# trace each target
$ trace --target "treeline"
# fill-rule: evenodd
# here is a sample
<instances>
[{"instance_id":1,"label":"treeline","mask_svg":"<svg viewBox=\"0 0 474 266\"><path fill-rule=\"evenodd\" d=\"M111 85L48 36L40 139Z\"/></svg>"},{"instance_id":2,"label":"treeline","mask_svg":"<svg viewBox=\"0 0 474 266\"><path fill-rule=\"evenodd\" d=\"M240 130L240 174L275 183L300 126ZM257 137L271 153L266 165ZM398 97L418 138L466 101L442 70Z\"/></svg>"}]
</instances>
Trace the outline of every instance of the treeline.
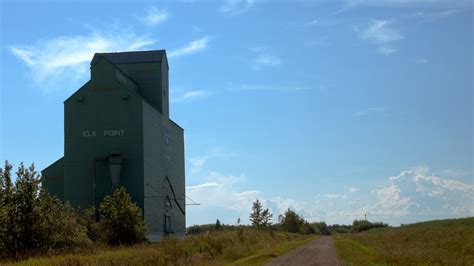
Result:
<instances>
[{"instance_id":1,"label":"treeline","mask_svg":"<svg viewBox=\"0 0 474 266\"><path fill-rule=\"evenodd\" d=\"M90 209L82 210L76 210L72 206L49 194L41 187L40 175L35 171L34 164L27 168L21 163L16 173L16 181L12 183L12 165L6 161L4 168L0 168L0 259L12 259L34 255L91 248L94 244L132 244L145 240L146 230L140 208L131 199L123 187L118 189L111 195L104 198L98 210Z\"/></svg>"},{"instance_id":2,"label":"treeline","mask_svg":"<svg viewBox=\"0 0 474 266\"><path fill-rule=\"evenodd\" d=\"M240 225L240 217L237 221L237 225L230 225L222 224L218 218L215 224L194 225L187 228L187 234L197 234L205 232L242 230L253 227L262 230L285 232L304 234L308 234L329 235L334 232L339 233L355 233L381 227L388 227L388 224L381 222L372 222L365 220L354 220L352 225L342 225L336 224L328 226L324 221L310 223L294 211L289 209L285 213L278 216L278 223L274 224L270 222L272 215L268 208L264 210L261 203L258 199L253 203L252 210L249 216L252 225Z\"/></svg>"},{"instance_id":3,"label":"treeline","mask_svg":"<svg viewBox=\"0 0 474 266\"><path fill-rule=\"evenodd\" d=\"M328 228L330 232L343 233L356 233L369 230L375 228L387 227L390 226L386 223L380 222L371 222L367 220L354 220L352 225L343 225L335 224L328 226Z\"/></svg>"},{"instance_id":4,"label":"treeline","mask_svg":"<svg viewBox=\"0 0 474 266\"><path fill-rule=\"evenodd\" d=\"M303 234L312 234L329 235L330 233L329 229L325 222L316 222L310 223L294 211L289 209L283 214L278 217L279 223L273 224L269 221L272 216L268 208L263 210L260 200L256 200L253 204L252 211L249 216L252 225L240 225L240 217L237 221L237 225L230 225L221 223L219 219L217 219L215 224L194 225L187 228L187 234L198 234L206 232L225 231L241 231L250 228L255 228L261 230L267 230L271 232L285 232Z\"/></svg>"}]
</instances>

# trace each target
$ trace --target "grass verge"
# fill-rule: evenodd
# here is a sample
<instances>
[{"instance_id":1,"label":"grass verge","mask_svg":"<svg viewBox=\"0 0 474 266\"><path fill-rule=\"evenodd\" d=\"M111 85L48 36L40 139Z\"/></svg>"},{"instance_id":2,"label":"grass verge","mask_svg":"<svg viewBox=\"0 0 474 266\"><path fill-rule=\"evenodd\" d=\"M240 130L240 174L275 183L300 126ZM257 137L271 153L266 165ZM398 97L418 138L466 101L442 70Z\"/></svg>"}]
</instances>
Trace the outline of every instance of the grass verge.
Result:
<instances>
[{"instance_id":1,"label":"grass verge","mask_svg":"<svg viewBox=\"0 0 474 266\"><path fill-rule=\"evenodd\" d=\"M393 264L406 265L474 265L474 217L468 218L443 220L426 222L402 226L402 227L374 229L366 232L355 234L339 234L334 236L337 255L347 264L352 265L389 265Z\"/></svg>"},{"instance_id":2,"label":"grass verge","mask_svg":"<svg viewBox=\"0 0 474 266\"><path fill-rule=\"evenodd\" d=\"M315 235L306 235L277 232L272 233L265 231L259 231L251 229L240 231L232 231L216 232L208 234L192 235L183 239L169 238L155 244L143 244L131 246L113 247L98 247L92 251L73 254L65 254L30 258L26 260L14 262L0 262L0 264L11 265L222 265L232 263L236 265L260 265L279 255L299 246L306 244L310 240L315 239Z\"/></svg>"},{"instance_id":3,"label":"grass verge","mask_svg":"<svg viewBox=\"0 0 474 266\"><path fill-rule=\"evenodd\" d=\"M276 246L266 248L258 251L253 255L239 259L234 262L229 264L229 266L247 265L249 266L258 265L262 265L269 262L277 257L286 253L296 248L303 246L316 239L316 237L312 237L310 238L306 238L304 239L291 241L286 243L282 243Z\"/></svg>"}]
</instances>

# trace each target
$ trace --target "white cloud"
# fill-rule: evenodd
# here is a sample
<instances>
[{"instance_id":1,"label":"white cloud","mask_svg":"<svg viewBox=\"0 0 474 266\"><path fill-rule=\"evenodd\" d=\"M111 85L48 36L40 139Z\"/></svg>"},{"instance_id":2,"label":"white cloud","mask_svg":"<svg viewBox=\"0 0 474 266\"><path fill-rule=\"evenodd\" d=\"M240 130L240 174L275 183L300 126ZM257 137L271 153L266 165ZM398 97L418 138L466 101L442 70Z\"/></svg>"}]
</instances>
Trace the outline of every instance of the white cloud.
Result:
<instances>
[{"instance_id":1,"label":"white cloud","mask_svg":"<svg viewBox=\"0 0 474 266\"><path fill-rule=\"evenodd\" d=\"M238 15L243 13L251 9L258 1L256 0L225 0L223 5L221 6L219 10L224 14L235 15L233 16Z\"/></svg>"},{"instance_id":2,"label":"white cloud","mask_svg":"<svg viewBox=\"0 0 474 266\"><path fill-rule=\"evenodd\" d=\"M390 55L398 51L398 50L392 47L388 46L380 46L377 51L380 54L386 55Z\"/></svg>"},{"instance_id":3,"label":"white cloud","mask_svg":"<svg viewBox=\"0 0 474 266\"><path fill-rule=\"evenodd\" d=\"M142 22L147 25L150 26L154 26L164 22L168 19L168 13L166 9L159 9L155 7L151 7L146 10L147 14L146 16L142 18Z\"/></svg>"},{"instance_id":4,"label":"white cloud","mask_svg":"<svg viewBox=\"0 0 474 266\"><path fill-rule=\"evenodd\" d=\"M312 88L297 86L291 86L285 87L279 86L259 85L245 84L244 84L236 86L232 86L227 89L230 91L278 91L285 92L300 91L309 90Z\"/></svg>"},{"instance_id":5,"label":"white cloud","mask_svg":"<svg viewBox=\"0 0 474 266\"><path fill-rule=\"evenodd\" d=\"M131 32L125 31L118 32L101 33L96 32L86 35L71 35L42 40L33 45L14 45L10 46L10 51L20 59L31 70L33 79L44 91L51 91L59 88L57 87L65 81L68 85L71 80L78 80L86 77L89 69L89 63L95 53L102 52L109 52L145 49L158 41L144 36L138 36Z\"/></svg>"},{"instance_id":6,"label":"white cloud","mask_svg":"<svg viewBox=\"0 0 474 266\"><path fill-rule=\"evenodd\" d=\"M328 194L324 194L323 196L329 199L341 198L345 198L345 195L334 193L326 193Z\"/></svg>"},{"instance_id":7,"label":"white cloud","mask_svg":"<svg viewBox=\"0 0 474 266\"><path fill-rule=\"evenodd\" d=\"M207 182L209 183L205 183L198 185L186 187L186 190L199 190L208 188L219 187L220 185L216 182Z\"/></svg>"},{"instance_id":8,"label":"white cloud","mask_svg":"<svg viewBox=\"0 0 474 266\"><path fill-rule=\"evenodd\" d=\"M399 50L392 46L387 44L404 39L403 34L397 29L393 27L393 21L389 20L373 20L367 27L362 29L358 28L355 29L361 39L366 40L375 44L379 46L377 50L378 53L384 55L389 55L394 53Z\"/></svg>"},{"instance_id":9,"label":"white cloud","mask_svg":"<svg viewBox=\"0 0 474 266\"><path fill-rule=\"evenodd\" d=\"M177 93L172 93L171 97L171 101L174 102L180 102L191 101L196 99L201 98L208 96L212 94L212 92L208 90L195 90L191 91L187 91L179 94Z\"/></svg>"},{"instance_id":10,"label":"white cloud","mask_svg":"<svg viewBox=\"0 0 474 266\"><path fill-rule=\"evenodd\" d=\"M360 190L359 188L351 187L350 186L349 191L350 193L354 193Z\"/></svg>"},{"instance_id":11,"label":"white cloud","mask_svg":"<svg viewBox=\"0 0 474 266\"><path fill-rule=\"evenodd\" d=\"M279 57L271 55L267 55L263 54L262 55L258 55L254 60L251 69L256 71L261 69L264 67L275 67L281 65L282 61Z\"/></svg>"},{"instance_id":12,"label":"white cloud","mask_svg":"<svg viewBox=\"0 0 474 266\"><path fill-rule=\"evenodd\" d=\"M379 44L387 43L403 39L404 38L403 34L393 27L393 21L387 20L373 20L367 28L360 30L361 29L356 29L362 39L368 40L373 42Z\"/></svg>"},{"instance_id":13,"label":"white cloud","mask_svg":"<svg viewBox=\"0 0 474 266\"><path fill-rule=\"evenodd\" d=\"M197 172L201 170L205 164L209 159L218 158L226 158L230 157L234 155L235 154L227 152L222 148L218 147L210 150L210 151L203 155L190 158L189 160L191 164L191 171L193 172Z\"/></svg>"},{"instance_id":14,"label":"white cloud","mask_svg":"<svg viewBox=\"0 0 474 266\"><path fill-rule=\"evenodd\" d=\"M438 20L447 18L453 16L461 11L457 10L450 9L452 10L447 10L435 12L418 12L413 15L414 18L421 20L421 22L433 22Z\"/></svg>"},{"instance_id":15,"label":"white cloud","mask_svg":"<svg viewBox=\"0 0 474 266\"><path fill-rule=\"evenodd\" d=\"M211 172L204 179L208 181L202 184L189 187L186 188L186 194L195 201L207 207L217 208L221 210L229 210L244 214L247 216L250 211L252 204L260 195L260 191L256 190L240 190L239 187L245 180L245 175L236 176L226 175L216 172Z\"/></svg>"},{"instance_id":16,"label":"white cloud","mask_svg":"<svg viewBox=\"0 0 474 266\"><path fill-rule=\"evenodd\" d=\"M458 180L443 178L427 174L430 170L425 166L420 166L412 169L403 171L397 176L389 177L390 185L371 191L377 195L378 201L369 208L373 212L378 210L407 215L409 214L414 215L421 213L432 213L439 216L442 206L453 206L451 215L456 215L455 208L458 207L473 211L470 215L474 215L474 210L472 200L474 197L474 185L465 183Z\"/></svg>"},{"instance_id":17,"label":"white cloud","mask_svg":"<svg viewBox=\"0 0 474 266\"><path fill-rule=\"evenodd\" d=\"M384 116L386 113L386 109L383 107L374 107L370 108L356 112L352 115L355 116L366 116L371 115L380 116Z\"/></svg>"},{"instance_id":18,"label":"white cloud","mask_svg":"<svg viewBox=\"0 0 474 266\"><path fill-rule=\"evenodd\" d=\"M204 37L199 39L192 41L187 45L181 48L175 49L167 53L169 58L182 56L196 53L201 52L207 49L208 48L208 44L210 40L208 37Z\"/></svg>"},{"instance_id":19,"label":"white cloud","mask_svg":"<svg viewBox=\"0 0 474 266\"><path fill-rule=\"evenodd\" d=\"M255 63L260 65L267 66L276 66L281 64L281 59L275 56L265 55L260 55L255 59Z\"/></svg>"},{"instance_id":20,"label":"white cloud","mask_svg":"<svg viewBox=\"0 0 474 266\"><path fill-rule=\"evenodd\" d=\"M439 0L345 0L348 7L366 6L383 7L394 7L401 8L406 7L410 8L417 7L421 8L422 7L436 7L440 8L455 7L461 7L465 6L468 7L472 4L471 0L459 0L455 1Z\"/></svg>"},{"instance_id":21,"label":"white cloud","mask_svg":"<svg viewBox=\"0 0 474 266\"><path fill-rule=\"evenodd\" d=\"M358 196L352 194L348 194L349 202L338 206L323 202L324 207L330 210L327 216L327 221L348 223L353 219L362 219L366 213L370 220L379 220L388 221L392 223L404 223L435 219L472 216L474 215L474 205L472 200L474 197L474 185L460 180L439 177L429 174L429 168L425 166L419 166L407 170L401 171L399 175L393 176L387 178L388 184L371 190L373 197L362 201L358 201ZM338 194L332 196L332 198L336 198ZM331 195L327 193L324 197Z\"/></svg>"},{"instance_id":22,"label":"white cloud","mask_svg":"<svg viewBox=\"0 0 474 266\"><path fill-rule=\"evenodd\" d=\"M425 64L429 62L430 61L425 58L415 58L417 59L413 59L413 63L414 62L418 64Z\"/></svg>"}]
</instances>

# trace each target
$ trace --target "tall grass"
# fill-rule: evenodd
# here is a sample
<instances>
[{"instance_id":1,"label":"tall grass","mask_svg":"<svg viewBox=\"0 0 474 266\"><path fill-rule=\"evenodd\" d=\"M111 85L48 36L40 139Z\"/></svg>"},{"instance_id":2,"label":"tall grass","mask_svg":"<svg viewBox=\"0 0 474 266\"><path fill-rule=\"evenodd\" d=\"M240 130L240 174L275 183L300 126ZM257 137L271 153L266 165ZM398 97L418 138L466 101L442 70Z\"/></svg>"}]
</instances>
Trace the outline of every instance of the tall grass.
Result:
<instances>
[{"instance_id":1,"label":"tall grass","mask_svg":"<svg viewBox=\"0 0 474 266\"><path fill-rule=\"evenodd\" d=\"M259 231L251 229L247 229L240 232L236 231L215 232L208 234L191 235L184 239L168 238L156 244L142 244L125 247L101 247L94 250L89 254L84 253L59 255L48 257L38 257L18 262L10 262L11 264L26 265L171 265L221 265L233 262L239 259L255 255L268 255L266 259L259 257L260 261L267 261L274 256L281 254L282 246L285 251L307 243L316 237L305 235L277 232Z\"/></svg>"},{"instance_id":2,"label":"tall grass","mask_svg":"<svg viewBox=\"0 0 474 266\"><path fill-rule=\"evenodd\" d=\"M422 264L429 265L474 265L474 217L468 218L433 221L414 224L393 228L380 228L357 234L339 234L335 236L335 240L336 250L339 257L348 264L364 265L371 264L385 264L418 265Z\"/></svg>"}]
</instances>

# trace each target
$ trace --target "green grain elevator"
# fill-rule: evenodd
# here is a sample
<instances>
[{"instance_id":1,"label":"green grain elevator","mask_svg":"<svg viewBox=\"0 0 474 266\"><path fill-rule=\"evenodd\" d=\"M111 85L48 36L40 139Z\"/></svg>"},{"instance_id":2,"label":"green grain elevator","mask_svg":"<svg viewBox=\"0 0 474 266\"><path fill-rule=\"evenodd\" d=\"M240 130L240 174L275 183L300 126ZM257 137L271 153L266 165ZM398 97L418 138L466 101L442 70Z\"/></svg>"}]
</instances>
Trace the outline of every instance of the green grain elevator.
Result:
<instances>
[{"instance_id":1,"label":"green grain elevator","mask_svg":"<svg viewBox=\"0 0 474 266\"><path fill-rule=\"evenodd\" d=\"M96 53L90 63L91 79L64 101L64 156L42 171L42 185L51 193L75 206L83 208L99 205L103 198L120 186L124 186L135 202L142 208L145 221L149 231L148 240L158 241L165 235L185 236L185 182L183 129L169 118L168 63L165 50L110 53Z\"/></svg>"}]
</instances>

